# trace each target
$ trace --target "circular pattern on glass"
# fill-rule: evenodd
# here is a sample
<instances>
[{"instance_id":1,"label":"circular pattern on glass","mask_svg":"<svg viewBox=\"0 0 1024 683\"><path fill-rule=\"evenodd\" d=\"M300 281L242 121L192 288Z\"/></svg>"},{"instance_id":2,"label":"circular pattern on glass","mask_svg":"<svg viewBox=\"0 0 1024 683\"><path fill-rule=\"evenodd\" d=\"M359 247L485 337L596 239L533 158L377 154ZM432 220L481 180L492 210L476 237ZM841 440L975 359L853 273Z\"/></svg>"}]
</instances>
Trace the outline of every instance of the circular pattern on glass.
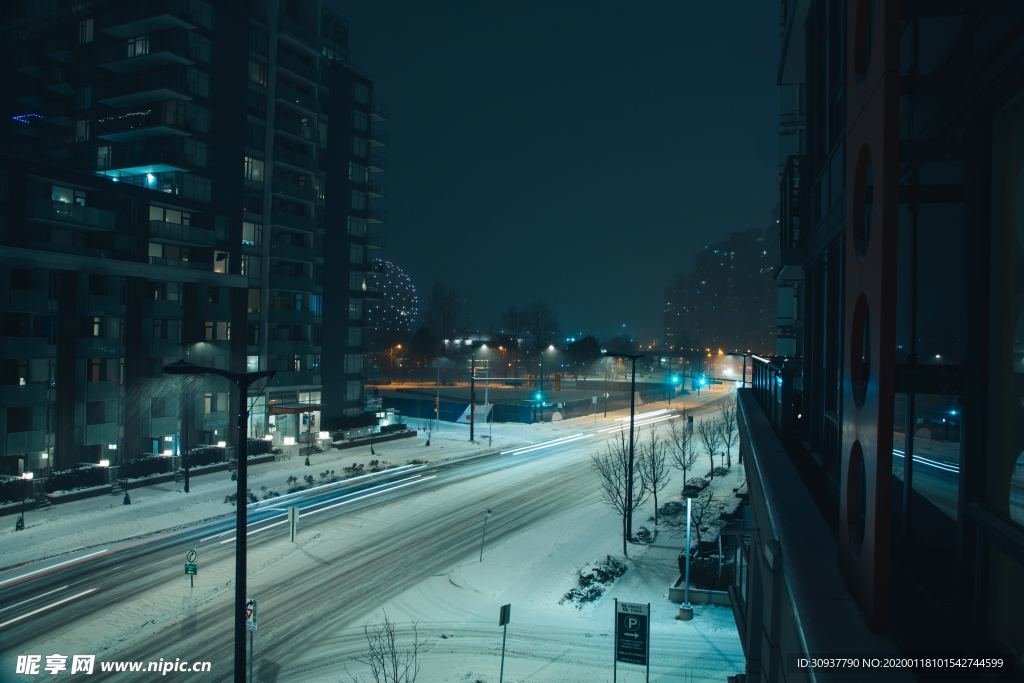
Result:
<instances>
[{"instance_id":1,"label":"circular pattern on glass","mask_svg":"<svg viewBox=\"0 0 1024 683\"><path fill-rule=\"evenodd\" d=\"M847 514L847 531L849 543L855 557L860 555L865 535L867 502L866 497L866 469L862 449L859 441L855 441L851 448L845 479Z\"/></svg>"},{"instance_id":2,"label":"circular pattern on glass","mask_svg":"<svg viewBox=\"0 0 1024 683\"><path fill-rule=\"evenodd\" d=\"M874 197L874 185L873 168L869 149L866 145L861 147L857 161L855 180L853 191L852 222L851 226L854 250L859 259L863 259L869 245L871 236L871 226Z\"/></svg>"},{"instance_id":3,"label":"circular pattern on glass","mask_svg":"<svg viewBox=\"0 0 1024 683\"><path fill-rule=\"evenodd\" d=\"M865 401L871 368L871 347L869 310L866 297L862 292L858 297L854 309L849 347L850 351L850 379L852 392L855 403L858 408L862 407Z\"/></svg>"}]
</instances>

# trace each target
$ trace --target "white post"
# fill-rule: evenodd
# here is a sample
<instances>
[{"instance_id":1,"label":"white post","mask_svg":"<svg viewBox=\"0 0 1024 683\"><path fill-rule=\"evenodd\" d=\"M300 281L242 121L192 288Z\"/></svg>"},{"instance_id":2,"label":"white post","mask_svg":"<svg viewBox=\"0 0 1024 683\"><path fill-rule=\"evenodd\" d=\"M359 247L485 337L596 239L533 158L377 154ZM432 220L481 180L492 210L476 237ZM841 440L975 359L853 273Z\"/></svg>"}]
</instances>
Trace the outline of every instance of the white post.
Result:
<instances>
[{"instance_id":1,"label":"white post","mask_svg":"<svg viewBox=\"0 0 1024 683\"><path fill-rule=\"evenodd\" d=\"M691 506L692 498L687 498L687 515L686 538L686 546L684 596L684 606L690 607L689 594L690 562L691 548Z\"/></svg>"}]
</instances>

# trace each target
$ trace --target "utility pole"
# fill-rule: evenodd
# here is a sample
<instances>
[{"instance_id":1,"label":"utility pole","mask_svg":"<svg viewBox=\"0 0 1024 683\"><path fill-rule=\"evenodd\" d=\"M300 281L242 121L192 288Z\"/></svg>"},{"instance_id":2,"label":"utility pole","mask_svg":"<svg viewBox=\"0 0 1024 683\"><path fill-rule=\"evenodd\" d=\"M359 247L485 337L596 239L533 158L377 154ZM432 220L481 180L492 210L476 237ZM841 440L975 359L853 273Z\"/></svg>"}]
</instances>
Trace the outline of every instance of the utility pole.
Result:
<instances>
[{"instance_id":1,"label":"utility pole","mask_svg":"<svg viewBox=\"0 0 1024 683\"><path fill-rule=\"evenodd\" d=\"M471 350L470 359L470 434L469 441L474 442L475 416L475 359Z\"/></svg>"},{"instance_id":2,"label":"utility pole","mask_svg":"<svg viewBox=\"0 0 1024 683\"><path fill-rule=\"evenodd\" d=\"M237 442L236 447L237 479L236 498L236 553L234 621L234 683L246 683L246 620L245 615L247 570L246 566L247 516L248 491L247 486L247 441L248 393L250 385L262 379L269 379L276 375L274 371L236 373L212 367L200 366L181 360L163 367L166 374L188 375L215 374L236 384L238 395Z\"/></svg>"}]
</instances>

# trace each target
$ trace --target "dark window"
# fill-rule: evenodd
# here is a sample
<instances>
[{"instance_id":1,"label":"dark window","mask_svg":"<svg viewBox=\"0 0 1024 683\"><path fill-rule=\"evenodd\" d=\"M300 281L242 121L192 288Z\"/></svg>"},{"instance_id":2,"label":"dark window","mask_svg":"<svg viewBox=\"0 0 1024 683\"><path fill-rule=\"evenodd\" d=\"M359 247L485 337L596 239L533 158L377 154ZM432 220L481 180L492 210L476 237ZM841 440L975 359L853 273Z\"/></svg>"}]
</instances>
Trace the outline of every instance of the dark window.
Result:
<instances>
[{"instance_id":1,"label":"dark window","mask_svg":"<svg viewBox=\"0 0 1024 683\"><path fill-rule=\"evenodd\" d=\"M27 269L15 268L10 270L10 288L16 290L27 290L32 288L32 284L31 271Z\"/></svg>"},{"instance_id":2,"label":"dark window","mask_svg":"<svg viewBox=\"0 0 1024 683\"><path fill-rule=\"evenodd\" d=\"M151 418L161 418L170 416L170 403L166 397L153 397L151 404Z\"/></svg>"},{"instance_id":3,"label":"dark window","mask_svg":"<svg viewBox=\"0 0 1024 683\"><path fill-rule=\"evenodd\" d=\"M92 425L103 424L107 422L106 415L106 401L91 401L86 403L86 425Z\"/></svg>"},{"instance_id":4,"label":"dark window","mask_svg":"<svg viewBox=\"0 0 1024 683\"><path fill-rule=\"evenodd\" d=\"M103 363L102 359L94 359L87 359L87 382L98 382L103 381L102 372Z\"/></svg>"},{"instance_id":5,"label":"dark window","mask_svg":"<svg viewBox=\"0 0 1024 683\"><path fill-rule=\"evenodd\" d=\"M7 433L15 433L32 431L32 407L12 407L7 409Z\"/></svg>"}]
</instances>

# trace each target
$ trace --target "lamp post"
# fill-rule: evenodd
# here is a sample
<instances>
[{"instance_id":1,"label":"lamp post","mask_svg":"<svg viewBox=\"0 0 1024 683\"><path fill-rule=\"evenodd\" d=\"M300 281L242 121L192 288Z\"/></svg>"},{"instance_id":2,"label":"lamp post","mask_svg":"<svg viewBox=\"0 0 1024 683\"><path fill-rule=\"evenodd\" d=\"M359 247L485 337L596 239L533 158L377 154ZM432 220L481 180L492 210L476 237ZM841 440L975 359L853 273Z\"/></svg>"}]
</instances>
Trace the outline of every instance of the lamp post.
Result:
<instances>
[{"instance_id":1,"label":"lamp post","mask_svg":"<svg viewBox=\"0 0 1024 683\"><path fill-rule=\"evenodd\" d=\"M246 544L247 498L247 446L248 390L252 384L262 379L268 379L274 376L274 371L238 373L211 367L196 365L183 360L163 366L164 373L175 375L199 375L210 374L222 377L235 384L239 392L236 458L237 463L236 514L236 549L234 635L234 679L236 683L245 683L246 673L246 623L244 611L246 600Z\"/></svg>"},{"instance_id":2,"label":"lamp post","mask_svg":"<svg viewBox=\"0 0 1024 683\"><path fill-rule=\"evenodd\" d=\"M635 431L634 433L635 411L635 400L636 360L645 354L613 353L605 354L611 357L626 358L631 360L630 422L629 451L626 479L626 530L628 539L632 537L632 513Z\"/></svg>"},{"instance_id":3,"label":"lamp post","mask_svg":"<svg viewBox=\"0 0 1024 683\"><path fill-rule=\"evenodd\" d=\"M22 495L23 501L22 509L15 528L16 531L24 530L25 524L25 514L27 510L28 492L31 488L31 482L34 477L34 473L31 471L22 472L22 478L25 488Z\"/></svg>"}]
</instances>

